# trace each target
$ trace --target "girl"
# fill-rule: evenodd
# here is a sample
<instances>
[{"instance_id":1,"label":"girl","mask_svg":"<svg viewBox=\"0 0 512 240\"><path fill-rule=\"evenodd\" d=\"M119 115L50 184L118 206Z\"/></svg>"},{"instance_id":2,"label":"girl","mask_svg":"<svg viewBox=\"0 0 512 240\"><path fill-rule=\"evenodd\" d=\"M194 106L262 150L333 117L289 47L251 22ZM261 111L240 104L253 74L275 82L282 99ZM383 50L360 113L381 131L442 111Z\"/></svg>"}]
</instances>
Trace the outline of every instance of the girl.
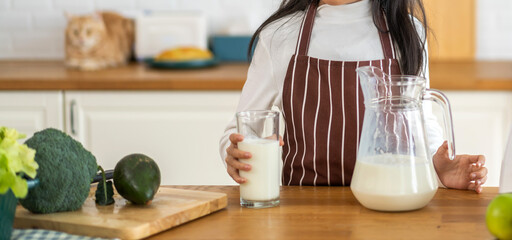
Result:
<instances>
[{"instance_id":1,"label":"girl","mask_svg":"<svg viewBox=\"0 0 512 240\"><path fill-rule=\"evenodd\" d=\"M260 26L252 38L251 45L258 40L237 111L279 108L285 118L285 133L281 144L283 148L283 185L338 185L349 186L355 163L364 110L362 94L355 69L360 66L374 66L389 74L421 75L428 79L428 60L426 42L426 22L417 20L414 14L419 13L421 19L426 20L422 0L284 0L278 10ZM443 143L440 129L430 110L425 109L427 132L435 168L440 184L450 188L474 190L479 193L487 178L484 156L457 155L453 161L448 158L447 144ZM227 165L227 172L237 183L243 183L247 180L239 176L239 171L250 171L250 164L243 164L237 159L250 159L252 154L237 149L237 143L243 140L243 136L236 134L236 124L234 118L227 127L220 143L221 154Z\"/></svg>"}]
</instances>

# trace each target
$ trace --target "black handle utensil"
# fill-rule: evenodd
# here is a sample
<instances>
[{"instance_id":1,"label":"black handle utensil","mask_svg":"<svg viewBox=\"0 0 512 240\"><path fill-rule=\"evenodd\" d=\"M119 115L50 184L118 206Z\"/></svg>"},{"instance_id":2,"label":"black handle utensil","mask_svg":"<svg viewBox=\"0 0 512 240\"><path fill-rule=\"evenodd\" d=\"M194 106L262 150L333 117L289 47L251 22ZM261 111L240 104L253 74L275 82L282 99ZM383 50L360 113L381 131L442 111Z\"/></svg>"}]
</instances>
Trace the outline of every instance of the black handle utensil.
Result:
<instances>
[{"instance_id":1,"label":"black handle utensil","mask_svg":"<svg viewBox=\"0 0 512 240\"><path fill-rule=\"evenodd\" d=\"M107 180L113 179L113 176L114 170L105 170L106 181ZM96 183L102 181L103 178L101 172L99 173L94 177L92 182L90 183Z\"/></svg>"}]
</instances>

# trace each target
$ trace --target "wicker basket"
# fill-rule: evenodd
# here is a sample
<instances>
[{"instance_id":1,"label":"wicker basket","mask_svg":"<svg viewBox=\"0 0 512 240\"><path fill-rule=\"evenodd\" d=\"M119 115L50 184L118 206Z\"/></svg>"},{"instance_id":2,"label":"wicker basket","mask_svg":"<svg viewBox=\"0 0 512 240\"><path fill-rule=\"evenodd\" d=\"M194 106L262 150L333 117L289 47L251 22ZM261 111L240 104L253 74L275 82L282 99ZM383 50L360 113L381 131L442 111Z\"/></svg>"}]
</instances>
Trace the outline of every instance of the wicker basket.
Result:
<instances>
[{"instance_id":1,"label":"wicker basket","mask_svg":"<svg viewBox=\"0 0 512 240\"><path fill-rule=\"evenodd\" d=\"M17 204L17 200L11 190L9 190L4 194L0 194L0 239L10 239L13 228L13 223Z\"/></svg>"}]
</instances>

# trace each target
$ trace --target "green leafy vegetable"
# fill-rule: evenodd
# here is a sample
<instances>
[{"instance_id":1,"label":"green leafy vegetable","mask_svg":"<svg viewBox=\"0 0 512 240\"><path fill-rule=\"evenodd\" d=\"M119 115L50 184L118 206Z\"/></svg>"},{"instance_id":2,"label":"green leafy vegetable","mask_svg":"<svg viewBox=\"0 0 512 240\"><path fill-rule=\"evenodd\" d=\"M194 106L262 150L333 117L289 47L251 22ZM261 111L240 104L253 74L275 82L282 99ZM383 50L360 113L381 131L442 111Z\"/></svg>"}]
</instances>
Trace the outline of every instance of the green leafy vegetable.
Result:
<instances>
[{"instance_id":1,"label":"green leafy vegetable","mask_svg":"<svg viewBox=\"0 0 512 240\"><path fill-rule=\"evenodd\" d=\"M104 170L101 166L98 166L98 170L101 171L102 175L103 178L101 182L99 182L95 193L96 201L97 204L102 205L109 205L114 203L115 202L113 198L114 193L113 189L112 180L106 181L106 178Z\"/></svg>"},{"instance_id":2,"label":"green leafy vegetable","mask_svg":"<svg viewBox=\"0 0 512 240\"><path fill-rule=\"evenodd\" d=\"M14 129L5 127L0 127L0 194L6 193L10 188L17 198L25 198L28 191L27 181L22 178L23 174L33 179L36 175L36 170L38 169L38 165L34 160L36 152L25 144L21 144L16 140L25 138L25 135L21 134Z\"/></svg>"},{"instance_id":3,"label":"green leafy vegetable","mask_svg":"<svg viewBox=\"0 0 512 240\"><path fill-rule=\"evenodd\" d=\"M89 195L91 180L97 174L97 164L96 159L93 154L84 148L82 144L60 130L51 128L47 128L35 134L25 142L27 146L36 150L35 160L39 166L37 173L37 179L39 179L39 185L31 189L28 193L25 199L20 199L20 204L32 213L48 213L79 210Z\"/></svg>"}]
</instances>

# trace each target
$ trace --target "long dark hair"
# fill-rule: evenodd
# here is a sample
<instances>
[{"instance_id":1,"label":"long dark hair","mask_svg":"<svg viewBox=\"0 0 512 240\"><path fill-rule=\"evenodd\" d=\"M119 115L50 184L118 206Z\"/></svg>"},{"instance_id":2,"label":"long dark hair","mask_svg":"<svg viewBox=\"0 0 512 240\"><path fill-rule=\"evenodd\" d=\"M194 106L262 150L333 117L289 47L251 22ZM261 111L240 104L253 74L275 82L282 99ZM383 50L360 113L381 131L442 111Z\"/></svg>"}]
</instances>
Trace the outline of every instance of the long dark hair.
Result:
<instances>
[{"instance_id":1,"label":"long dark hair","mask_svg":"<svg viewBox=\"0 0 512 240\"><path fill-rule=\"evenodd\" d=\"M371 11L373 16L373 20L379 31L385 31L385 27L378 24L382 14L384 13L388 23L389 31L398 51L400 67L403 74L412 75L416 75L421 72L423 63L427 59L424 59L425 43L418 33L414 23L414 18L418 19L423 25L424 29L425 39L426 39L428 27L424 8L422 0L371 0ZM249 51L251 50L256 40L263 29L271 23L288 15L294 14L299 11L305 11L310 4L314 1L320 0L283 0L278 10L269 17L255 32L250 42Z\"/></svg>"}]
</instances>

